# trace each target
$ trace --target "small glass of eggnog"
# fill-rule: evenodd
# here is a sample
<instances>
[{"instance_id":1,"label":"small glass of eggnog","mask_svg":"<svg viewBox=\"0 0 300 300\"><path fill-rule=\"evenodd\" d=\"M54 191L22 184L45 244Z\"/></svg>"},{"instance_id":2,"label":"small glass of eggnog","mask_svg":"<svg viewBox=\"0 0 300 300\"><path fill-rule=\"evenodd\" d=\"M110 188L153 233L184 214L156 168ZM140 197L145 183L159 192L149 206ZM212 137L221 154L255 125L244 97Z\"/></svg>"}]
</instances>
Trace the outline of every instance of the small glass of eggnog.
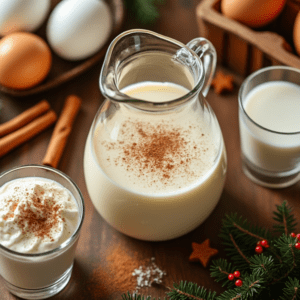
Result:
<instances>
[{"instance_id":1,"label":"small glass of eggnog","mask_svg":"<svg viewBox=\"0 0 300 300\"><path fill-rule=\"evenodd\" d=\"M69 282L72 272L76 246L84 217L84 203L81 193L75 183L63 173L50 167L37 165L27 165L14 168L0 174L0 274L9 291L20 298L29 299L43 299L51 297L61 291Z\"/></svg>"},{"instance_id":2,"label":"small glass of eggnog","mask_svg":"<svg viewBox=\"0 0 300 300\"><path fill-rule=\"evenodd\" d=\"M290 186L300 179L300 70L291 67L283 66L275 66L261 69L248 77L241 86L239 93L239 121L242 157L242 166L245 174L252 180L260 185L272 188L282 188Z\"/></svg>"},{"instance_id":3,"label":"small glass of eggnog","mask_svg":"<svg viewBox=\"0 0 300 300\"><path fill-rule=\"evenodd\" d=\"M218 122L211 108L202 96L207 94L216 64L216 51L210 42L202 38L195 39L186 45L174 40L146 30L131 30L119 35L109 47L100 75L100 89L106 99L96 115L87 139L84 157L84 171L87 188L93 204L102 217L117 230L134 238L145 240L158 241L176 238L196 228L208 217L217 204L223 189L227 166L226 153L222 135Z\"/></svg>"}]
</instances>

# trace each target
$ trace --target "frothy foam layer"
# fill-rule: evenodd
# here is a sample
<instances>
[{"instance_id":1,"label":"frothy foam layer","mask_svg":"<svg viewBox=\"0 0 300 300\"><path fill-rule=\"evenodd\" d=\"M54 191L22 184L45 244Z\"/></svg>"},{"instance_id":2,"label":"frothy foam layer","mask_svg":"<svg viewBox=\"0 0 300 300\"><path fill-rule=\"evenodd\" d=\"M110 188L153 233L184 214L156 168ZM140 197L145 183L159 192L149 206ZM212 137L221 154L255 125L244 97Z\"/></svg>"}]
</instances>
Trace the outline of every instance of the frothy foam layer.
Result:
<instances>
[{"instance_id":1,"label":"frothy foam layer","mask_svg":"<svg viewBox=\"0 0 300 300\"><path fill-rule=\"evenodd\" d=\"M57 182L42 178L30 177L10 181L0 188L0 241L2 245L12 250L22 253L41 253L56 248L71 236L78 226L79 214L77 205L71 193Z\"/></svg>"}]
</instances>

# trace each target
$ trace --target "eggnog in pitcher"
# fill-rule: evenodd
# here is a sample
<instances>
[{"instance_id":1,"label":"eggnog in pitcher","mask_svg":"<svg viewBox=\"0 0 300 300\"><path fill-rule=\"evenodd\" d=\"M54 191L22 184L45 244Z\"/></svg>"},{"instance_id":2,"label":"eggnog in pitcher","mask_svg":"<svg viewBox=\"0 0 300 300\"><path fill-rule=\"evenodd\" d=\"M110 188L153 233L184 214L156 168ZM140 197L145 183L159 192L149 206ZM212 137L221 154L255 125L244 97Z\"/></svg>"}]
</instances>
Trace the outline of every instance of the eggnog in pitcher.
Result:
<instances>
[{"instance_id":1,"label":"eggnog in pitcher","mask_svg":"<svg viewBox=\"0 0 300 300\"><path fill-rule=\"evenodd\" d=\"M214 117L208 125L208 113L204 111L202 115L194 113L201 104L196 97L182 107L177 108L177 113L166 111L162 113L148 112L141 114L138 110L122 104L112 118L102 121L101 114L98 122L90 131L85 150L84 169L87 188L93 204L107 222L120 231L130 236L145 240L166 240L180 236L190 231L202 223L215 207L219 199L224 185L226 169L226 155L222 135L212 136L208 126L217 126ZM143 82L127 86L122 92L134 98L155 102L177 99L187 94L188 90L181 86L170 83Z\"/></svg>"}]
</instances>

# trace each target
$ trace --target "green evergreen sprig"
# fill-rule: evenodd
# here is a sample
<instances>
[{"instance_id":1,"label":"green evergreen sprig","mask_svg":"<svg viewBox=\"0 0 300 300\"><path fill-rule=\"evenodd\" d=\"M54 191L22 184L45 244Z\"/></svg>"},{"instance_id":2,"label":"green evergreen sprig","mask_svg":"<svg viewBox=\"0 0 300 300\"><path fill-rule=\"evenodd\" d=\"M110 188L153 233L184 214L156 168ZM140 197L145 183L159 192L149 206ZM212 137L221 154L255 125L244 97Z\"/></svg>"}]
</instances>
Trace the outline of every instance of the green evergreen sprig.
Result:
<instances>
[{"instance_id":1,"label":"green evergreen sprig","mask_svg":"<svg viewBox=\"0 0 300 300\"><path fill-rule=\"evenodd\" d=\"M277 213L275 210L274 214L274 218L273 219L279 224L274 224L273 228L275 232L279 232L279 233L287 235L289 232L293 232L295 229L297 224L296 220L294 216L291 212L292 212L292 208L286 205L278 205L276 206L277 210Z\"/></svg>"},{"instance_id":2,"label":"green evergreen sprig","mask_svg":"<svg viewBox=\"0 0 300 300\"><path fill-rule=\"evenodd\" d=\"M152 296L136 295L138 294L131 295L128 291L127 294L123 294L122 297L123 300L155 300L155 298L150 297ZM157 300L161 300L159 297ZM164 299L166 299L165 297Z\"/></svg>"},{"instance_id":3,"label":"green evergreen sprig","mask_svg":"<svg viewBox=\"0 0 300 300\"><path fill-rule=\"evenodd\" d=\"M230 257L234 263L238 266L240 271L247 270L249 267L250 262L249 259L255 253L254 251L256 243L265 239L269 241L270 247L272 244L272 237L270 233L265 229L257 226L252 226L245 218L245 220L235 214L230 215L226 215L222 223L222 227L220 235L223 244L228 257Z\"/></svg>"},{"instance_id":4,"label":"green evergreen sprig","mask_svg":"<svg viewBox=\"0 0 300 300\"><path fill-rule=\"evenodd\" d=\"M172 300L191 299L197 299L215 300L216 298L216 292L206 291L208 290L203 287L201 287L196 284L191 282L182 281L178 284L174 283L173 287L170 292L167 293L168 298Z\"/></svg>"},{"instance_id":5,"label":"green evergreen sprig","mask_svg":"<svg viewBox=\"0 0 300 300\"><path fill-rule=\"evenodd\" d=\"M277 206L273 218L276 222L273 227L275 231L271 232L258 226L254 226L236 214L226 215L223 221L220 236L226 252L233 262L222 258L213 260L210 269L211 275L216 281L221 283L228 289L218 296L215 291L210 291L203 287L199 286L195 283L182 281L178 284L174 283L174 285L166 295L165 299L174 300L242 300L246 299L261 300L269 299L276 300L300 300L300 249L296 249L297 238L291 236L291 232L295 231L297 224L295 217L293 216L291 206L290 208L285 200L282 204ZM239 279L243 282L242 286L236 286L233 280L228 280L228 275L237 270L241 271ZM259 254L255 253L255 248L258 242L263 240L267 240L269 246L264 249L263 253ZM129 295L129 293L123 297L123 300L155 300L148 296Z\"/></svg>"},{"instance_id":6,"label":"green evergreen sprig","mask_svg":"<svg viewBox=\"0 0 300 300\"><path fill-rule=\"evenodd\" d=\"M157 5L163 4L166 0L125 0L125 3L128 13L129 16L134 18L143 24L152 24L156 21L159 16L159 11L158 13Z\"/></svg>"},{"instance_id":7,"label":"green evergreen sprig","mask_svg":"<svg viewBox=\"0 0 300 300\"><path fill-rule=\"evenodd\" d=\"M300 286L299 279L295 278L289 278L285 284L285 286L283 289L284 296L280 296L279 300L285 300L294 299L292 300L300 299Z\"/></svg>"}]
</instances>

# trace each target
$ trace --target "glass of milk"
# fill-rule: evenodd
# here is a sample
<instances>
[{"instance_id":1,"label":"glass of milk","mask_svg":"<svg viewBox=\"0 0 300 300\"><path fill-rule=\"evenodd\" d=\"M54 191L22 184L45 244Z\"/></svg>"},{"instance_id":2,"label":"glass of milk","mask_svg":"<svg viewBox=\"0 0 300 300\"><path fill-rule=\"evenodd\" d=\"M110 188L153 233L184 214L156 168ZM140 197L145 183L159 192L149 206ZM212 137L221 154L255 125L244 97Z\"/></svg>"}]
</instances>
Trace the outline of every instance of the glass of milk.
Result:
<instances>
[{"instance_id":1,"label":"glass of milk","mask_svg":"<svg viewBox=\"0 0 300 300\"><path fill-rule=\"evenodd\" d=\"M96 115L87 139L84 157L84 171L87 188L93 204L102 217L112 226L121 232L132 237L143 240L158 241L176 238L196 228L209 216L217 204L223 189L227 166L226 153L221 131L215 115L203 96L207 94L216 64L216 52L211 43L205 39L198 38L185 45L177 41L147 30L131 30L121 34L111 44L107 52L100 76L100 89L106 99Z\"/></svg>"},{"instance_id":2,"label":"glass of milk","mask_svg":"<svg viewBox=\"0 0 300 300\"><path fill-rule=\"evenodd\" d=\"M71 277L76 248L84 217L84 203L82 195L76 184L70 178L60 171L47 166L33 165L27 165L14 168L0 174L0 274L9 291L20 298L29 299L43 299L51 297L61 291L67 284Z\"/></svg>"},{"instance_id":3,"label":"glass of milk","mask_svg":"<svg viewBox=\"0 0 300 300\"><path fill-rule=\"evenodd\" d=\"M291 67L283 66L275 66L261 69L249 76L242 85L239 92L239 122L241 145L243 171L249 178L260 185L272 188L282 188L287 187L297 182L300 178L300 70Z\"/></svg>"}]
</instances>

